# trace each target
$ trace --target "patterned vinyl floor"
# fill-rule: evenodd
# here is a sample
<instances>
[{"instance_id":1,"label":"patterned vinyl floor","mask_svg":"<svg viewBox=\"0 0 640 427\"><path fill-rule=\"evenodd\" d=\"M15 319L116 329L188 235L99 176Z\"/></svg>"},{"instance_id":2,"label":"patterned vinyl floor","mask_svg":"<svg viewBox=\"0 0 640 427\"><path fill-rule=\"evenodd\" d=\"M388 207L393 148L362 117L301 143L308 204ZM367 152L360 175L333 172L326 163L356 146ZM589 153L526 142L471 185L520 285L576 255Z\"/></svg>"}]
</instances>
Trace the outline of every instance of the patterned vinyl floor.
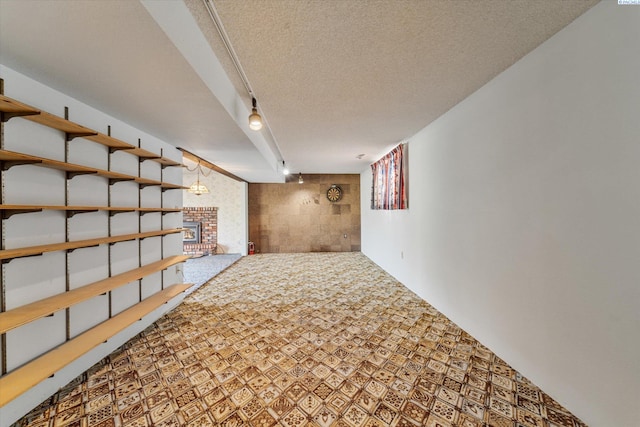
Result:
<instances>
[{"instance_id":1,"label":"patterned vinyl floor","mask_svg":"<svg viewBox=\"0 0 640 427\"><path fill-rule=\"evenodd\" d=\"M182 304L57 393L17 424L34 426L211 426L343 426L347 427L410 426L584 427L583 423L494 354L359 253L324 253L316 254L267 254L244 257L186 298Z\"/></svg>"}]
</instances>

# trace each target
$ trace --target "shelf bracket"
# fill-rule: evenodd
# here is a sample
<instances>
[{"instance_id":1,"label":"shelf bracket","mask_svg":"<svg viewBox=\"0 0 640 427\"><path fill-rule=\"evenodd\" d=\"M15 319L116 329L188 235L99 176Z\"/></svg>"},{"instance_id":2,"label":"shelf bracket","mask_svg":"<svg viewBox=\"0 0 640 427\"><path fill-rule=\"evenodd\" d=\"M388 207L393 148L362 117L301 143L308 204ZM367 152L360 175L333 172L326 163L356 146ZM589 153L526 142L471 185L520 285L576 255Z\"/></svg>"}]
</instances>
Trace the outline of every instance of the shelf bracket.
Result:
<instances>
[{"instance_id":1,"label":"shelf bracket","mask_svg":"<svg viewBox=\"0 0 640 427\"><path fill-rule=\"evenodd\" d=\"M11 168L15 166L27 165L40 164L43 162L39 160L21 160L19 161L4 161L0 162L1 163L1 167L3 171L7 171Z\"/></svg>"},{"instance_id":2,"label":"shelf bracket","mask_svg":"<svg viewBox=\"0 0 640 427\"><path fill-rule=\"evenodd\" d=\"M126 242L130 241L134 241L137 239L135 238L129 238L131 239L121 240L120 240L116 242L110 242L109 245L112 246L118 243Z\"/></svg>"},{"instance_id":3,"label":"shelf bracket","mask_svg":"<svg viewBox=\"0 0 640 427\"><path fill-rule=\"evenodd\" d=\"M154 184L148 183L140 183L139 185L141 189L151 186L157 186L162 184L160 183L152 183Z\"/></svg>"},{"instance_id":4,"label":"shelf bracket","mask_svg":"<svg viewBox=\"0 0 640 427\"><path fill-rule=\"evenodd\" d=\"M135 179L133 178L109 178L109 185L112 185L119 182L128 181L132 181Z\"/></svg>"},{"instance_id":5,"label":"shelf bracket","mask_svg":"<svg viewBox=\"0 0 640 427\"><path fill-rule=\"evenodd\" d=\"M0 112L0 120L4 123L15 117L21 117L41 114L41 112L37 111L18 111L16 112Z\"/></svg>"},{"instance_id":6,"label":"shelf bracket","mask_svg":"<svg viewBox=\"0 0 640 427\"><path fill-rule=\"evenodd\" d=\"M39 208L28 209L24 208L26 209L15 209L3 210L2 213L2 219L8 219L12 216L18 214L29 213L38 212L42 212L43 209Z\"/></svg>"},{"instance_id":7,"label":"shelf bracket","mask_svg":"<svg viewBox=\"0 0 640 427\"><path fill-rule=\"evenodd\" d=\"M90 248L95 247L99 247L99 244L95 244L97 245L84 246L76 248L72 248L66 249L67 254L68 253L71 253L76 250L79 249Z\"/></svg>"},{"instance_id":8,"label":"shelf bracket","mask_svg":"<svg viewBox=\"0 0 640 427\"><path fill-rule=\"evenodd\" d=\"M72 179L77 176L84 175L94 175L98 173L94 171L68 171L67 173L66 171L67 177L67 179Z\"/></svg>"},{"instance_id":9,"label":"shelf bracket","mask_svg":"<svg viewBox=\"0 0 640 427\"><path fill-rule=\"evenodd\" d=\"M125 210L109 211L109 216L112 217L120 213L135 212L135 209L130 209L132 210Z\"/></svg>"},{"instance_id":10,"label":"shelf bracket","mask_svg":"<svg viewBox=\"0 0 640 427\"><path fill-rule=\"evenodd\" d=\"M161 192L164 192L168 190L181 190L184 188L180 187L162 187L161 190ZM185 187L184 189L186 189Z\"/></svg>"},{"instance_id":11,"label":"shelf bracket","mask_svg":"<svg viewBox=\"0 0 640 427\"><path fill-rule=\"evenodd\" d=\"M152 157L139 157L139 162L142 163L148 160L154 160L161 159L161 157L159 156L154 156Z\"/></svg>"},{"instance_id":12,"label":"shelf bracket","mask_svg":"<svg viewBox=\"0 0 640 427\"><path fill-rule=\"evenodd\" d=\"M0 263L5 264L6 264L15 259L22 258L27 258L31 257L42 256L43 254L42 252L40 253L26 255L22 255L10 258L8 258L0 260Z\"/></svg>"},{"instance_id":13,"label":"shelf bracket","mask_svg":"<svg viewBox=\"0 0 640 427\"><path fill-rule=\"evenodd\" d=\"M66 132L66 139L67 141L71 141L76 138L81 137L93 136L97 135L97 132L80 132L72 133Z\"/></svg>"},{"instance_id":14,"label":"shelf bracket","mask_svg":"<svg viewBox=\"0 0 640 427\"><path fill-rule=\"evenodd\" d=\"M118 151L124 151L134 149L130 147L109 147L109 153L112 154Z\"/></svg>"},{"instance_id":15,"label":"shelf bracket","mask_svg":"<svg viewBox=\"0 0 640 427\"><path fill-rule=\"evenodd\" d=\"M78 209L74 209L76 210L70 210L66 211L66 214L67 218L71 218L77 214L93 212L97 212L100 210L96 209L88 209L84 210Z\"/></svg>"}]
</instances>

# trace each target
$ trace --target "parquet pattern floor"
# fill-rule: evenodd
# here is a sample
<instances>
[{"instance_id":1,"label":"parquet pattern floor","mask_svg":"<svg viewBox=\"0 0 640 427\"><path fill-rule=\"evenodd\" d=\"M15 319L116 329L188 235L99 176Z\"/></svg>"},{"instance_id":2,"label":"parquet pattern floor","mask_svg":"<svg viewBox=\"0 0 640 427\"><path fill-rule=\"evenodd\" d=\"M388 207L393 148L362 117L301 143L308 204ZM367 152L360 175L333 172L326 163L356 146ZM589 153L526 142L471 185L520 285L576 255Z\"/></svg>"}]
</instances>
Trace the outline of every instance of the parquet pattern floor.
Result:
<instances>
[{"instance_id":1,"label":"parquet pattern floor","mask_svg":"<svg viewBox=\"0 0 640 427\"><path fill-rule=\"evenodd\" d=\"M374 427L378 426L539 427L586 427L583 423L493 353L359 253L318 253L310 254L267 254L244 257L185 299L182 304L57 393L16 424L23 426L247 426Z\"/></svg>"}]
</instances>

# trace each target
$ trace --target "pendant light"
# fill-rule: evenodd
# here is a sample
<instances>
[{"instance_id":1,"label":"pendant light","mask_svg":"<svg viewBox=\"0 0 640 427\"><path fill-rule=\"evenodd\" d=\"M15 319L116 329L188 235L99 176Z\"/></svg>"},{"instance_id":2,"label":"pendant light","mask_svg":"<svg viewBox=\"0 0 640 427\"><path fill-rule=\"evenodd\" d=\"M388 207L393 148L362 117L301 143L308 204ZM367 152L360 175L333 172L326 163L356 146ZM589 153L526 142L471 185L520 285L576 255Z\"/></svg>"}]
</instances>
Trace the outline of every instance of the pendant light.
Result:
<instances>
[{"instance_id":1,"label":"pendant light","mask_svg":"<svg viewBox=\"0 0 640 427\"><path fill-rule=\"evenodd\" d=\"M257 109L257 104L256 100L253 96L252 99L252 112L249 117L249 127L251 130L258 131L262 128L263 125L261 116L258 114Z\"/></svg>"},{"instance_id":2,"label":"pendant light","mask_svg":"<svg viewBox=\"0 0 640 427\"><path fill-rule=\"evenodd\" d=\"M205 176L207 176L202 169L199 161L196 168L192 169L186 168L190 171L197 170L197 180L189 187L188 192L197 195L208 194L209 192L208 188L203 184L199 182L200 172Z\"/></svg>"},{"instance_id":3,"label":"pendant light","mask_svg":"<svg viewBox=\"0 0 640 427\"><path fill-rule=\"evenodd\" d=\"M298 182L299 184L303 184L304 182L301 172L299 174Z\"/></svg>"}]
</instances>

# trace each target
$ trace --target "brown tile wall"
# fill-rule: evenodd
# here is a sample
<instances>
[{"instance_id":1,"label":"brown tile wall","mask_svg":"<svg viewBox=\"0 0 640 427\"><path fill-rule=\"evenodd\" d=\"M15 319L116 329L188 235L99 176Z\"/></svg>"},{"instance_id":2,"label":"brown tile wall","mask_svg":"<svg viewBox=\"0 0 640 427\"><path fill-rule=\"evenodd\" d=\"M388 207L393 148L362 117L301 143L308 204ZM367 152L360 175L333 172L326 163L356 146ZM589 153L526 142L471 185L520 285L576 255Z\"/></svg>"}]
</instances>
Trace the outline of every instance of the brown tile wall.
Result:
<instances>
[{"instance_id":1,"label":"brown tile wall","mask_svg":"<svg viewBox=\"0 0 640 427\"><path fill-rule=\"evenodd\" d=\"M183 207L183 221L190 222L201 222L201 244L183 244L183 254L197 256L215 254L217 247L217 207Z\"/></svg>"},{"instance_id":2,"label":"brown tile wall","mask_svg":"<svg viewBox=\"0 0 640 427\"><path fill-rule=\"evenodd\" d=\"M249 240L255 243L256 252L264 253L289 252L338 252L361 251L360 226L360 176L355 174L303 174L305 184L298 184L297 179L298 175L292 175L292 182L281 184L248 184L249 204ZM326 198L326 192L334 184L340 186L344 193L340 201L332 203Z\"/></svg>"}]
</instances>

